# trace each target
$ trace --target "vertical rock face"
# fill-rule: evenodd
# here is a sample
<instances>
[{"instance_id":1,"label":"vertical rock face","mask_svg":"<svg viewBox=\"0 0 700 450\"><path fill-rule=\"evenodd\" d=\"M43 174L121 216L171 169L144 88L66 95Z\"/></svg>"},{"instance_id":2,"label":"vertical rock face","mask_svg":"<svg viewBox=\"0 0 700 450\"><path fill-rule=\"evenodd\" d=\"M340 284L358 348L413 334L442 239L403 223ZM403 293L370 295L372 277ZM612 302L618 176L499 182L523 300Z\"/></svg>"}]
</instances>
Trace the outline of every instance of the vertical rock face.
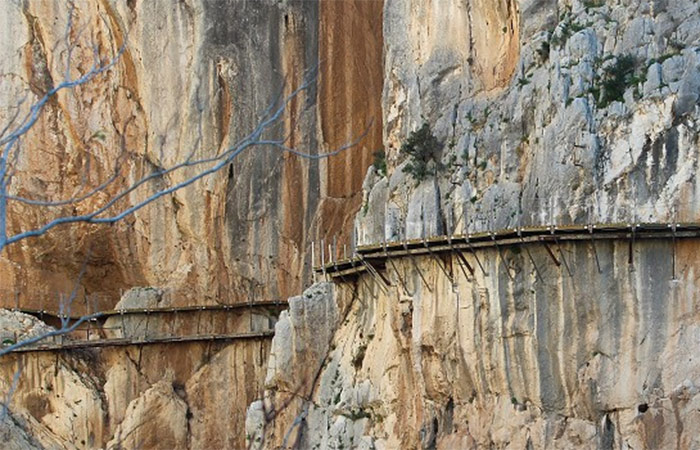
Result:
<instances>
[{"instance_id":1,"label":"vertical rock face","mask_svg":"<svg viewBox=\"0 0 700 450\"><path fill-rule=\"evenodd\" d=\"M328 159L322 167L320 184L324 195L319 207L319 234L329 242L337 233L340 242L349 244L353 218L362 201L362 184L366 168L371 164L372 154L382 149L382 106L381 101L383 76L382 1L336 2L319 2L320 14L320 27L319 58L324 78L320 88L321 137L326 148L337 148L359 140L359 145L369 150L361 152L352 150ZM353 215L347 215L348 204L353 206Z\"/></svg>"},{"instance_id":2,"label":"vertical rock face","mask_svg":"<svg viewBox=\"0 0 700 450\"><path fill-rule=\"evenodd\" d=\"M257 122L272 98L289 94L318 62L319 84L291 100L279 127L271 133L303 151L316 155L350 142L375 120L358 149L324 161L304 160L264 147L241 154L227 169L109 228L65 227L24 246L11 246L0 262L2 286L33 293L22 305L43 305L42 293L70 290L84 260L88 265L80 286L85 293L108 292L134 285L169 287L200 301L234 301L244 295L264 299L298 292L308 276L310 236L348 238L348 221L363 198L354 226L360 243L529 225L698 220L697 164L700 85L700 14L695 1L478 0L355 2L156 2L77 2L75 13L74 53L54 44L66 35L67 5L41 2L0 3L3 39L0 47L1 117L11 117L24 91L38 97L63 78L69 53L75 74L93 64L93 46L106 55L129 43L117 64L93 84L59 94L26 140L11 193L38 199L77 196L109 176L116 160L125 168L106 195L188 156L208 157L237 143ZM394 285L384 292L366 275L340 289L318 284L291 301L272 344L196 345L176 351L160 346L103 354L95 365L90 354L63 359L35 358L25 371L29 381L19 387L8 427L29 445L55 446L70 442L139 444L127 439L191 447L272 447L296 443L305 448L697 448L699 367L693 352L698 342L696 241L679 244L641 242L631 246L627 241L599 245L596 259L584 243L563 246L572 272L553 266L545 249L533 246L531 260L515 248L478 252L487 272L451 280L429 259L399 262L387 273ZM411 176L401 145L426 121L440 144L426 177ZM46 221L46 211L13 202L11 229L17 231ZM367 168L372 150L386 147L387 173ZM18 364L13 359L2 369L5 392ZM74 207L80 212L105 200L101 195ZM95 418L71 428L70 415ZM157 436L140 430L152 417ZM134 192L128 200L141 201L147 193ZM183 181L189 170L166 181Z\"/></svg>"},{"instance_id":3,"label":"vertical rock face","mask_svg":"<svg viewBox=\"0 0 700 450\"><path fill-rule=\"evenodd\" d=\"M300 1L125 1L102 0L67 2L0 2L0 130L18 111L21 118L31 103L64 80L68 61L72 79L92 68L96 51L103 62L124 49L112 68L83 86L62 91L46 105L38 122L22 141L11 194L37 200L54 200L81 196L110 178L118 164L120 173L103 192L77 204L47 209L15 201L10 204L9 232L15 233L40 226L58 215L90 212L129 184L187 159L212 157L235 145L259 124L262 114L276 98L288 96L308 79L314 80L311 88L292 98L278 124L267 137L287 137L286 145L316 156L358 141L349 151L327 160L305 159L262 146L248 149L223 170L143 209L111 227L60 226L40 238L9 246L0 257L0 305L58 310L58 293L71 292L78 283L78 298L97 298L97 302L74 302L71 313L112 308L120 299L119 290L148 285L176 295L138 295L125 298L123 305L144 307L154 300L160 307L177 298L180 305L282 298L299 293L310 277L310 241L337 235L339 244L350 240L352 219L361 202L361 187L373 151L382 147L381 98L383 79L382 1L318 2ZM195 344L104 350L63 358L28 356L19 389L13 400L7 429L31 445L50 447L159 446L166 448L243 448L245 408L262 392L270 342L245 342L226 345ZM158 189L183 181L196 172L188 167L129 194L120 206L138 203ZM4 394L18 365L12 361L2 367ZM148 329L171 330L172 326L154 319ZM60 400L73 390L81 399ZM70 427L76 415L86 422ZM62 379L60 388L53 388L53 379Z\"/></svg>"},{"instance_id":4,"label":"vertical rock face","mask_svg":"<svg viewBox=\"0 0 700 450\"><path fill-rule=\"evenodd\" d=\"M381 148L382 2L343 2L339 5L301 1L219 2L104 1L76 3L71 15L69 5L58 2L8 2L1 6L4 25L2 52L3 95L0 113L3 123L13 116L21 98L28 97L19 112L27 112L28 104L64 79L69 56L73 79L94 65L94 45L104 61L125 45L123 53L111 69L80 88L65 90L46 105L40 120L21 143L21 153L11 193L32 199L51 200L81 196L110 177L119 161L121 173L102 194L65 208L46 208L10 201L10 232L32 229L61 214L88 212L140 177L170 167L192 155L196 158L213 156L236 144L256 127L262 114L279 95L289 95L311 75L316 85L292 99L271 137L288 137L287 144L305 153L320 154L357 140L371 121L373 125L356 147L330 161L307 160L266 146L252 148L237 157L229 167L142 210L113 227L59 227L42 238L9 247L1 259L0 274L6 299L19 290L23 306L45 307L57 291L70 292L84 262L88 265L80 287L86 294L102 294L102 308L115 304L120 289L135 285L169 287L195 299L236 301L248 296L283 297L299 292L309 276L310 241L316 236L350 236L352 215L359 206L361 185L373 149ZM137 203L159 188L184 180L195 171L188 167L127 196L128 203ZM356 47L350 33L361 33L363 45ZM73 25L65 41L68 17Z\"/></svg>"},{"instance_id":5,"label":"vertical rock face","mask_svg":"<svg viewBox=\"0 0 700 450\"><path fill-rule=\"evenodd\" d=\"M126 412L128 419L121 423L117 429L113 440L108 443L108 447L125 448L141 447L159 449L185 448L187 444L188 432L186 413L187 407L183 400L178 397L173 390L172 385L165 381L161 381L150 388L140 397L129 405Z\"/></svg>"},{"instance_id":6,"label":"vertical rock face","mask_svg":"<svg viewBox=\"0 0 700 450\"><path fill-rule=\"evenodd\" d=\"M389 154L388 183L368 179L365 210L377 213L358 215L357 234L365 243L415 236L415 217L421 217L425 230L444 228L455 232L495 229L520 225L649 221L694 220L698 216L695 168L699 143L697 123L700 76L698 12L694 2L601 2L525 0L517 2L434 2L426 6L410 2L386 2L383 28L386 56L383 96L385 139ZM412 131L417 129L426 121L441 144L437 174L419 183L403 171L407 157L398 150ZM438 194L426 205L426 186L432 183Z\"/></svg>"},{"instance_id":7,"label":"vertical rock face","mask_svg":"<svg viewBox=\"0 0 700 450\"><path fill-rule=\"evenodd\" d=\"M447 258L454 284L430 257L395 261L396 269L385 272L394 285L385 293L369 274L334 290L323 285L304 296L306 314L291 313L289 322L280 321L270 360L265 401L250 406L247 428L251 441L272 449L285 440L307 448L693 448L698 446L700 364L693 354L700 331L697 303L697 265L692 255L699 249L697 241L680 243L676 248L677 280L673 280L673 243L642 241L634 245L634 265L629 266L629 243L597 243L600 273L589 243L568 244L561 248L573 273L553 264L545 248L529 246L532 260L518 247L476 251L488 277L478 270L470 280ZM266 424L257 410L277 406L276 421ZM319 324L311 311L334 311L339 312ZM284 402L301 388L307 401ZM468 255L471 266L479 267L472 254ZM317 382L309 386L307 373ZM327 348L325 357L316 353Z\"/></svg>"},{"instance_id":8,"label":"vertical rock face","mask_svg":"<svg viewBox=\"0 0 700 450\"><path fill-rule=\"evenodd\" d=\"M224 344L195 342L176 345L154 345L107 348L100 350L86 348L76 352L5 355L0 362L0 390L4 398L10 398L8 415L0 425L0 441L23 442L42 448L132 448L142 446L146 448L242 448L244 444L245 412L247 405L259 397L264 385L270 342L249 340ZM0 317L3 328L3 347L8 336L18 340L45 332L49 329L37 319L20 313L2 312ZM151 326L151 334L161 334Z\"/></svg>"},{"instance_id":9,"label":"vertical rock face","mask_svg":"<svg viewBox=\"0 0 700 450\"><path fill-rule=\"evenodd\" d=\"M700 368L690 349L698 345L696 238L675 246L670 242L609 242L597 246L597 258L589 244L568 244L561 249L571 271L553 264L545 248L530 245L531 259L519 247L476 251L486 270L468 279L448 256L443 260L456 278L451 281L431 258L397 260L383 272L394 284L385 292L369 274L343 284L316 303L337 307L343 320L312 328L334 336L324 360L315 366L296 352L296 342L309 333L308 322L290 320L273 343L274 355L285 354L284 365L271 358L266 395L249 408L247 427L252 443L266 449L293 442L305 448L694 448L700 445L693 431L698 427ZM442 2L386 1L384 11L385 68L383 97L384 137L388 155L387 176L370 168L364 184L363 206L356 218L356 235L361 243L547 224L697 221L700 210L696 177L700 111L700 14L696 2L536 0L486 2L457 0ZM429 162L434 172L419 178L404 170L413 162L399 148L426 122L440 143L438 155ZM293 376L318 368L313 387L303 384L307 397L286 402L299 388ZM277 407L274 422L260 413Z\"/></svg>"}]
</instances>

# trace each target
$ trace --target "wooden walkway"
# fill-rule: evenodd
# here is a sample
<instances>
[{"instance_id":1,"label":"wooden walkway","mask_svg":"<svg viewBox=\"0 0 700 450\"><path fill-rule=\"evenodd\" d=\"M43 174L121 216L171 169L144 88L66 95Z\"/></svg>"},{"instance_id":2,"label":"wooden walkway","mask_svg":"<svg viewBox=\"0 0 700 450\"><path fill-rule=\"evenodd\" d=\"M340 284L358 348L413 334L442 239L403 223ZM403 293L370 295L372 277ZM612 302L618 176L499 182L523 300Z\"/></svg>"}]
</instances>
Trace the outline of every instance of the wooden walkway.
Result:
<instances>
[{"instance_id":1,"label":"wooden walkway","mask_svg":"<svg viewBox=\"0 0 700 450\"><path fill-rule=\"evenodd\" d=\"M8 353L16 353L66 351L79 349L164 344L223 341L256 340L271 338L274 334L273 330L232 333L214 333L200 334L198 320L196 330L190 335L179 335L175 333L148 336L148 321L144 329L129 333L134 335L111 338L103 338L100 333L109 329L95 324L91 330L91 323L104 322L110 318L121 318L121 327L116 328L123 336L125 328L124 321L129 316L173 315L182 318L196 313L198 318L202 312L277 312L288 307L287 300L268 300L254 302L219 305L194 305L167 307L128 308L102 311L83 316L72 316L53 311L26 309L14 309L17 311L31 315L41 319L57 320L67 324L79 322L88 328L77 328L69 333L61 335L49 336L35 344L31 344L13 349ZM86 339L75 339L69 335L86 331ZM90 331L96 338L90 339ZM11 342L18 340L15 335ZM251 315L251 329L253 328Z\"/></svg>"},{"instance_id":2,"label":"wooden walkway","mask_svg":"<svg viewBox=\"0 0 700 450\"><path fill-rule=\"evenodd\" d=\"M463 257L463 253L468 252L473 254L478 249L528 245L544 245L558 266L559 262L550 247L565 242L580 241L593 243L604 240L626 240L632 243L637 240L659 239L668 240L695 238L700 237L700 223L640 223L638 224L609 224L533 227L500 230L493 232L483 232L464 235L440 236L396 242L389 242L357 247L353 257L335 261L331 261L314 268L315 272L339 280L366 272L383 278L376 269L383 266L386 261L395 258L453 253L460 257L460 264L466 264L473 275L473 269Z\"/></svg>"},{"instance_id":3,"label":"wooden walkway","mask_svg":"<svg viewBox=\"0 0 700 450\"><path fill-rule=\"evenodd\" d=\"M52 351L66 351L79 349L124 346L135 346L159 344L189 343L196 342L230 341L247 340L258 340L270 338L274 336L274 331L264 331L260 332L254 332L230 334L195 335L187 336L167 336L163 337L119 338L84 340L60 339L64 336L55 337L59 340L49 339L42 341L38 344L30 345L13 350L11 353L47 352Z\"/></svg>"},{"instance_id":4,"label":"wooden walkway","mask_svg":"<svg viewBox=\"0 0 700 450\"><path fill-rule=\"evenodd\" d=\"M204 305L193 305L169 307L158 307L130 308L100 311L89 315L96 320L103 320L115 316L170 314L183 314L207 311L229 311L231 312L245 310L279 310L287 308L288 305L287 300L268 300L254 302L220 305L222 304ZM81 319L81 315L75 315L67 316L61 312L42 310L19 308L14 310L40 318L67 318L73 320Z\"/></svg>"}]
</instances>

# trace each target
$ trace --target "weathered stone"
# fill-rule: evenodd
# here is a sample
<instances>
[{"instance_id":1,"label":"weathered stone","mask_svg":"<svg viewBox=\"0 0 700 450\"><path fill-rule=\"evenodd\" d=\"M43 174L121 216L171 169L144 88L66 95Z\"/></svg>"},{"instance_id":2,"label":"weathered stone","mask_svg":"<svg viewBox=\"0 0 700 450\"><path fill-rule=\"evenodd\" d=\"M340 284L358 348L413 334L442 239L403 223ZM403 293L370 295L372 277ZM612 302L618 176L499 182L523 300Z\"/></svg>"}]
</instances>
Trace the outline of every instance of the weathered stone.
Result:
<instances>
[{"instance_id":1,"label":"weathered stone","mask_svg":"<svg viewBox=\"0 0 700 450\"><path fill-rule=\"evenodd\" d=\"M193 152L198 159L220 153L254 130L261 114L280 93L289 94L303 82L307 71L317 68L316 86L294 99L272 135L289 135L286 143L306 153L319 154L353 143L354 147L330 159L306 160L269 147L254 147L239 155L229 167L138 212L112 227L59 227L27 246L10 246L0 260L0 280L8 291L20 290L24 307L56 309L55 292L70 293L84 262L88 262L77 293L99 298L98 309L112 308L119 299L118 291L134 286L157 286L200 301L243 301L250 295L281 299L299 292L310 279L310 241L337 236L341 243L349 243L353 218L361 203L361 183L374 151L381 148L382 30L382 2L235 1L209 2L190 0L179 2L77 2L73 14L76 50L68 53L64 39L70 4L37 1L3 3L0 12L3 21L0 71L3 75L0 123L6 122L23 96L22 112L51 85L63 80L68 56L72 56L72 77L85 72L93 63L93 47L98 45L102 59L114 54L127 38L125 50L113 68L86 85L61 95L47 104L38 123L25 139L11 193L41 200L69 198L107 180L118 157L123 156L122 175L102 194L76 206L75 212L87 212L139 177L185 160ZM54 212L14 202L10 206L10 233L28 229L48 221ZM195 172L191 167L169 175L162 183L133 191L127 200L138 203L155 189L182 181ZM346 38L356 33L366 37L360 42ZM56 213L73 213L72 208L57 209ZM77 302L75 312L84 310L83 302Z\"/></svg>"},{"instance_id":2,"label":"weathered stone","mask_svg":"<svg viewBox=\"0 0 700 450\"><path fill-rule=\"evenodd\" d=\"M370 244L455 231L464 233L534 225L698 220L698 57L700 15L694 1L585 2L578 0L461 1L269 2L141 2L78 4L78 23L97 23L80 39L79 63L90 64L93 41L113 49L128 31L130 47L109 78L48 105L49 117L25 145L42 150L21 161L22 170L41 169L35 177L12 185L21 195L74 195L89 161L93 179L106 173L123 136L128 150L146 158L130 165L124 182L181 159L195 146L203 156L227 147L253 125L288 73L291 86L300 83L302 71L321 59L320 105L302 115L311 98L298 98L281 128L295 146L316 153L351 141L371 118L383 119L358 150L321 163L300 161L268 150L245 154L225 172L142 212L109 231L78 228L50 234L33 246L11 248L0 262L0 280L6 289L71 290L91 242L89 265L79 293L109 293L100 307L113 307L119 288L154 285L202 302L278 296L299 292L309 277L309 241L315 237L347 239L355 211L356 242ZM644 448L698 448L700 369L693 352L698 343L696 241L681 242L675 249L677 280L671 280L674 249L666 242L633 244L626 242L596 244L601 271L588 244L566 244L560 254L569 269L554 266L544 248L531 246L534 263L518 247L478 251L488 276L477 270L474 279L449 280L431 258L403 261L384 273L395 283L386 293L366 274L338 289L322 283L293 298L278 324L265 374L266 344L192 345L184 352L156 346L117 353L105 350L96 370L89 356L61 359L57 376L66 386L54 395L45 392L53 360L38 358L16 395L13 410L19 441L30 435L47 448L91 437L95 447L123 437L153 416L164 443L193 447L243 447L245 438L255 449L297 444L302 448ZM1 97L15 99L28 88L39 94L62 76L65 54L50 47L65 31L65 5L8 2L0 15L6 38L0 47ZM407 159L399 150L409 133L426 121L442 144L439 173L419 183L403 171ZM382 133L388 161L387 178L367 171L371 152L382 147ZM19 206L13 228L39 223L41 215ZM69 431L73 412L93 420ZM632 75L616 80L623 61L632 62ZM39 293L21 304L45 306L47 296ZM154 297L135 295L133 305L160 303ZM168 332L167 321L150 321L149 330ZM3 367L4 389L17 367ZM248 410L243 437L243 407L258 397ZM184 323L183 333L199 329L192 323ZM149 408L164 405L161 415ZM162 378L166 367L174 380Z\"/></svg>"},{"instance_id":3,"label":"weathered stone","mask_svg":"<svg viewBox=\"0 0 700 450\"><path fill-rule=\"evenodd\" d=\"M140 447L158 449L186 448L188 441L187 405L174 391L171 382L164 380L152 386L139 397L130 403L126 413L127 419L119 425L115 431L113 439L108 443L108 447L127 448Z\"/></svg>"},{"instance_id":4,"label":"weathered stone","mask_svg":"<svg viewBox=\"0 0 700 450\"><path fill-rule=\"evenodd\" d=\"M692 306L698 281L693 276L698 242L685 242L676 248L677 279L672 281L672 242L639 241L635 244L634 269L628 265L628 242L596 244L601 273L587 243L567 244L561 249L573 276L563 266L555 267L544 247L529 245L536 268L522 250L513 247L477 251L489 276L477 271L474 280L457 275L455 287L429 256L415 259L432 290L428 290L407 259L396 260L397 268L417 290L404 310L398 284L386 294L373 288L370 275L315 300L321 303L335 300L340 306L356 296L346 320L338 325L324 365L307 402L291 405L259 436L267 449L279 444L295 418L307 407L306 420L298 424L302 447L350 447L369 437L376 448L449 447L458 443L469 448L544 448L598 448L601 442L637 442L640 447L658 448L695 445L699 415L691 411L698 400L700 362L692 354L700 336L697 309ZM292 321L288 336L278 342L276 351L296 355L293 343L309 332L306 322ZM306 360L296 356L284 368L286 381L308 371ZM267 384L266 400L276 405L285 397L286 385L277 381Z\"/></svg>"},{"instance_id":5,"label":"weathered stone","mask_svg":"<svg viewBox=\"0 0 700 450\"><path fill-rule=\"evenodd\" d=\"M73 56L71 74L74 78L92 67L95 47L104 60L126 43L125 50L113 68L83 87L64 91L47 104L36 127L23 139L11 193L37 199L62 199L81 194L107 179L121 154L122 173L103 194L55 213L86 212L138 178L186 159L193 151L196 158L219 154L252 130L260 122L260 115L281 92L286 96L302 83L308 69L317 69L316 86L292 101L272 136L288 136L287 145L315 155L353 143L352 148L330 159L306 160L265 146L249 149L222 171L153 204L111 227L58 227L43 237L8 247L0 258L1 301L14 308L17 290L20 307L59 311L59 295L78 290L71 314L122 307L156 307L280 299L299 292L311 280L310 241L338 236L339 244L349 243L354 215L361 205L361 182L374 152L382 147L381 94L383 79L382 2L231 1L75 1L71 39L77 46L69 53L63 41L72 2L1 2L0 7L0 127L4 127L23 97L22 111L64 77L68 55ZM23 422L29 435L54 436L38 440L48 447L80 445L84 426L95 431L89 447L104 447L118 426L122 431L135 424L125 408L168 371L192 396L194 415L187 446L203 448L223 441L226 447L242 448L245 437L241 431L246 405L260 393L270 342L222 344L208 343L111 348L59 360L68 369L79 366L91 397L104 395L103 412L80 412L80 426L73 436L65 406L55 406L64 418L50 423L57 429L46 433L47 419ZM190 315L109 318L100 331L93 323L91 338L112 337L205 333L221 324L229 332L266 331L273 320L266 314L249 318L228 313L201 324ZM13 203L8 231L18 232L50 220L53 212ZM38 380L50 379L55 370L42 366L26 368L12 410L22 411L26 391L40 400ZM181 181L195 172L189 168L127 196L130 203L140 202L155 189ZM21 316L12 316L13 325L25 332ZM128 291L133 286L157 286L152 290ZM230 420L218 413L223 407L231 411Z\"/></svg>"}]
</instances>

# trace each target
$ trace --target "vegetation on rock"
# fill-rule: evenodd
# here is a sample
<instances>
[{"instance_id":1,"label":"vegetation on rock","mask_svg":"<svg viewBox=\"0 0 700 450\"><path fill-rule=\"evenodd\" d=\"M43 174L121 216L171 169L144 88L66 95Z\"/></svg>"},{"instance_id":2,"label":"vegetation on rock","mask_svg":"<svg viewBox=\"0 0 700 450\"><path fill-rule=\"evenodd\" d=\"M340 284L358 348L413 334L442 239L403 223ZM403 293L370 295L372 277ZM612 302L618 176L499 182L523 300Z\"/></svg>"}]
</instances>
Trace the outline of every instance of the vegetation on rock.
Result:
<instances>
[{"instance_id":1,"label":"vegetation on rock","mask_svg":"<svg viewBox=\"0 0 700 450\"><path fill-rule=\"evenodd\" d=\"M400 149L402 154L406 154L409 158L409 162L403 170L407 173L413 176L414 180L421 181L431 175L435 175L440 166L439 157L440 144L427 123L424 123L419 129L412 132Z\"/></svg>"}]
</instances>

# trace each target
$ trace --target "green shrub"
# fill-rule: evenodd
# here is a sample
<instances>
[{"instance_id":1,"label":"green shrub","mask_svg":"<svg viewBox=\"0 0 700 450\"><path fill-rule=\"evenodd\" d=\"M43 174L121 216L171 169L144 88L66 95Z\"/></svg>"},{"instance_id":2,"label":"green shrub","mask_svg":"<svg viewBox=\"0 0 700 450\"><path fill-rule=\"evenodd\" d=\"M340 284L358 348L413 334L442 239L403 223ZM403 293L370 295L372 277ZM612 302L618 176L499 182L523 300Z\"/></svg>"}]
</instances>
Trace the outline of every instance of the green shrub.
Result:
<instances>
[{"instance_id":1,"label":"green shrub","mask_svg":"<svg viewBox=\"0 0 700 450\"><path fill-rule=\"evenodd\" d=\"M386 155L384 150L379 150L373 153L374 158L373 165L376 172L381 176L387 176L387 168Z\"/></svg>"},{"instance_id":2,"label":"green shrub","mask_svg":"<svg viewBox=\"0 0 700 450\"><path fill-rule=\"evenodd\" d=\"M615 101L622 101L625 92L628 87L636 85L644 81L642 77L635 75L637 61L635 57L631 55L625 55L619 57L613 65L606 68L593 90L594 97L597 97L599 107L603 108Z\"/></svg>"},{"instance_id":3,"label":"green shrub","mask_svg":"<svg viewBox=\"0 0 700 450\"><path fill-rule=\"evenodd\" d=\"M539 56L540 62L544 63L544 62L548 61L549 57L550 49L550 42L547 40L543 40L540 45L536 50L537 55Z\"/></svg>"},{"instance_id":4,"label":"green shrub","mask_svg":"<svg viewBox=\"0 0 700 450\"><path fill-rule=\"evenodd\" d=\"M434 175L440 167L439 158L440 143L433 134L428 124L424 123L419 129L411 133L406 141L401 148L401 153L408 155L409 159L409 163L404 167L404 172L409 173L413 178L420 182L430 175Z\"/></svg>"}]
</instances>

